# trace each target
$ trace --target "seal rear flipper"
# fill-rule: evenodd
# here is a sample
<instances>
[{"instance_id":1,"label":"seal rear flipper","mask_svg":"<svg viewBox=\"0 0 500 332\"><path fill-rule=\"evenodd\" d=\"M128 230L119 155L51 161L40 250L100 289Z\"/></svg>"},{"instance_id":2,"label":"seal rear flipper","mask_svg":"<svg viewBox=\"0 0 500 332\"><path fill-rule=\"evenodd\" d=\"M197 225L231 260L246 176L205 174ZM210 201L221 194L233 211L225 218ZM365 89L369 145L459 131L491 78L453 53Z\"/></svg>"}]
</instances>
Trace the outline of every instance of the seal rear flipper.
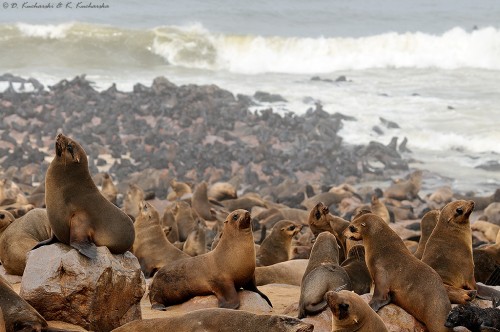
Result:
<instances>
[{"instance_id":1,"label":"seal rear flipper","mask_svg":"<svg viewBox=\"0 0 500 332\"><path fill-rule=\"evenodd\" d=\"M97 247L91 240L90 234L92 229L91 222L85 212L80 213L75 213L72 217L70 221L70 241L69 245L74 248L78 250L81 254L91 259L96 258L97 254Z\"/></svg>"},{"instance_id":2,"label":"seal rear flipper","mask_svg":"<svg viewBox=\"0 0 500 332\"><path fill-rule=\"evenodd\" d=\"M246 290L252 291L258 294L272 307L273 307L272 303L271 302L267 296L259 290L258 289L256 285L255 274L250 281L246 284L241 287Z\"/></svg>"},{"instance_id":3,"label":"seal rear flipper","mask_svg":"<svg viewBox=\"0 0 500 332\"><path fill-rule=\"evenodd\" d=\"M221 308L234 309L238 309L240 305L240 301L239 296L232 282L226 281L227 282L221 281L213 286L213 291L218 300L218 307Z\"/></svg>"},{"instance_id":4,"label":"seal rear flipper","mask_svg":"<svg viewBox=\"0 0 500 332\"><path fill-rule=\"evenodd\" d=\"M40 242L35 245L31 250L33 250L43 246L55 243L59 243L60 242L54 234L52 233L51 237L50 238Z\"/></svg>"},{"instance_id":5,"label":"seal rear flipper","mask_svg":"<svg viewBox=\"0 0 500 332\"><path fill-rule=\"evenodd\" d=\"M326 300L324 300L316 304L309 304L305 306L305 310L308 314L313 315L317 314L324 310L327 306L327 304Z\"/></svg>"}]
</instances>

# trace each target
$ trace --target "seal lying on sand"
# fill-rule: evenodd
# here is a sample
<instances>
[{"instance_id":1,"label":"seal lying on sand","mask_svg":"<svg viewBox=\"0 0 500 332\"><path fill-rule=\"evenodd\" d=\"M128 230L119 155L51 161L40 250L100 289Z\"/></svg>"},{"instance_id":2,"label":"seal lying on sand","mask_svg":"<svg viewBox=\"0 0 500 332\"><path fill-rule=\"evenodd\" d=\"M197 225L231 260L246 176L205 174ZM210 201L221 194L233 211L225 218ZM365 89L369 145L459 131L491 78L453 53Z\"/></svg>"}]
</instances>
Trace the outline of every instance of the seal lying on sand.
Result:
<instances>
[{"instance_id":1,"label":"seal lying on sand","mask_svg":"<svg viewBox=\"0 0 500 332\"><path fill-rule=\"evenodd\" d=\"M270 332L312 332L315 327L311 324L303 322L298 319L282 315L259 315L244 311L236 311L228 309L215 308L196 310L179 316L145 320L137 320L126 324L112 331L113 332L127 332L162 331L189 332L195 331L218 332L232 332L236 331L243 332L263 331Z\"/></svg>"},{"instance_id":2,"label":"seal lying on sand","mask_svg":"<svg viewBox=\"0 0 500 332\"><path fill-rule=\"evenodd\" d=\"M195 296L213 294L218 298L219 307L224 308L237 309L240 303L237 291L241 288L259 293L271 306L269 299L257 289L255 279L255 252L250 213L245 210L237 210L229 214L225 221L220 240L215 249L205 254L176 261L161 268L156 274L151 284L149 295L153 309L165 310L167 306L181 303Z\"/></svg>"},{"instance_id":3,"label":"seal lying on sand","mask_svg":"<svg viewBox=\"0 0 500 332\"><path fill-rule=\"evenodd\" d=\"M95 185L89 172L87 156L83 148L75 140L58 133L55 144L56 155L49 166L46 175L46 200L47 212L53 236L48 240L40 242L36 247L56 242L61 242L71 246L87 257L93 259L97 254L96 246L106 246L113 254L121 254L132 248L135 235L132 220L122 211L103 196Z\"/></svg>"}]
</instances>

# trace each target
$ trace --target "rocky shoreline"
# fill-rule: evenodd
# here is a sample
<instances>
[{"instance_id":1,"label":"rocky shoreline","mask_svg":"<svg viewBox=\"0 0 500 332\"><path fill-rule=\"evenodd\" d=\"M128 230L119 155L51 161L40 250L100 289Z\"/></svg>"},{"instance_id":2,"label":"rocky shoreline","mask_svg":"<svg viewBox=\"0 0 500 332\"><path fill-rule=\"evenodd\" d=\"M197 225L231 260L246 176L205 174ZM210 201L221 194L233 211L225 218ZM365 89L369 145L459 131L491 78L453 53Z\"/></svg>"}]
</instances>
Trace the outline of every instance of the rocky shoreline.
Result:
<instances>
[{"instance_id":1,"label":"rocky shoreline","mask_svg":"<svg viewBox=\"0 0 500 332\"><path fill-rule=\"evenodd\" d=\"M411 155L406 147L406 140L397 148L397 138L387 145L374 141L365 146L343 141L338 133L345 121L357 121L347 114L328 114L319 103L300 116L292 113L280 114L265 106L274 100L281 100L281 96L258 92L253 96L237 95L213 85L198 86L192 85L177 86L163 77L156 78L150 87L137 83L131 92L118 91L114 85L103 91L97 91L84 75L62 81L46 88L35 79L26 79L5 74L0 79L10 85L0 96L0 107L3 118L0 128L0 166L7 177L11 175L16 182L26 184L42 182L49 161L54 138L60 131L81 141L89 156L91 174L108 171L118 183L125 185L133 181L139 181L144 189L164 197L168 190L170 178L197 183L204 180L209 182L226 181L237 176L241 187L257 191L277 185L287 180L300 185L330 186L350 180L351 184L366 181L388 181L392 176L408 174ZM28 85L32 86L30 93L22 90ZM381 125L395 125L384 119ZM13 83L21 84L21 88L15 89ZM154 176L156 181L143 179Z\"/></svg>"}]
</instances>

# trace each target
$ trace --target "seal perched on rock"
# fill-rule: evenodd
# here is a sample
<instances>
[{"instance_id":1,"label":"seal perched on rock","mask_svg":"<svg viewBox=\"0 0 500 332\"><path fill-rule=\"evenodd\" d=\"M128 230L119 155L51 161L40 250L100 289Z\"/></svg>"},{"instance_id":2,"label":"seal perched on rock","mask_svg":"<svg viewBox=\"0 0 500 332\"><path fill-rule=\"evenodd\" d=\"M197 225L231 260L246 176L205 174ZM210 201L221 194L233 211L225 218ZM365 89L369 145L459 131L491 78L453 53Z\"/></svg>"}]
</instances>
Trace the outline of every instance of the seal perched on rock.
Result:
<instances>
[{"instance_id":1,"label":"seal perched on rock","mask_svg":"<svg viewBox=\"0 0 500 332\"><path fill-rule=\"evenodd\" d=\"M301 231L302 227L294 222L289 220L282 220L274 225L269 236L264 239L257 253L256 258L257 266L267 266L289 260L291 257L291 249L292 238Z\"/></svg>"},{"instance_id":2,"label":"seal perched on rock","mask_svg":"<svg viewBox=\"0 0 500 332\"><path fill-rule=\"evenodd\" d=\"M414 257L406 247L402 239L379 217L371 213L362 213L355 218L344 232L345 236L353 240L363 240L368 269L374 281L374 291L372 299L369 304L376 311L391 302L395 303L426 325L430 332L441 331L448 331L444 324L451 307L446 290L440 277L431 267Z\"/></svg>"},{"instance_id":3,"label":"seal perched on rock","mask_svg":"<svg viewBox=\"0 0 500 332\"><path fill-rule=\"evenodd\" d=\"M49 166L46 175L46 200L47 212L52 232L52 236L49 240L40 242L36 247L56 242L60 242L70 245L88 258L95 258L97 254L97 246L106 246L113 254L122 254L132 247L135 235L132 220L122 211L103 196L93 181L89 171L87 156L84 150L78 142L59 133L56 138L55 147L56 155Z\"/></svg>"},{"instance_id":4,"label":"seal perched on rock","mask_svg":"<svg viewBox=\"0 0 500 332\"><path fill-rule=\"evenodd\" d=\"M220 308L237 309L240 304L237 291L241 288L259 293L270 305L269 298L257 289L255 279L255 252L250 213L245 210L237 210L230 213L224 222L221 239L215 249L205 254L173 262L161 268L155 276L150 287L149 297L153 309L164 310L171 305L181 303L195 296L216 294Z\"/></svg>"}]
</instances>

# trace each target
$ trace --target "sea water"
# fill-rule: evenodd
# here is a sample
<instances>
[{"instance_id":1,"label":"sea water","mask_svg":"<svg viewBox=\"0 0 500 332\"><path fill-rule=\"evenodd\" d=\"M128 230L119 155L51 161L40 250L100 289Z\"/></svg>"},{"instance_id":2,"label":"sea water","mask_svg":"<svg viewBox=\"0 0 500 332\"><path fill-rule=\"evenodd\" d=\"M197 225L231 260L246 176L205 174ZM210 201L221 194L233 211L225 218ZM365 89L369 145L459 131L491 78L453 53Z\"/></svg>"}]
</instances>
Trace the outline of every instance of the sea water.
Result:
<instances>
[{"instance_id":1,"label":"sea water","mask_svg":"<svg viewBox=\"0 0 500 332\"><path fill-rule=\"evenodd\" d=\"M346 143L365 144L372 140L387 144L392 137L407 138L413 162L410 166L435 172L446 178L454 190L487 193L500 187L500 172L477 169L480 164L499 162L500 147L500 2L496 0L467 1L395 0L383 1L337 0L213 1L128 1L6 1L0 9L0 72L35 78L48 85L83 74L101 90L115 83L120 90L131 90L135 83L149 85L156 76L164 76L176 84L215 84L234 93L253 95L257 90L280 94L287 102L268 105L278 112L303 113L320 101L325 111L338 112L355 117L357 121L346 121L340 133ZM380 118L395 122L400 128L385 128ZM336 78L343 75L348 81L335 83Z\"/></svg>"}]
</instances>

